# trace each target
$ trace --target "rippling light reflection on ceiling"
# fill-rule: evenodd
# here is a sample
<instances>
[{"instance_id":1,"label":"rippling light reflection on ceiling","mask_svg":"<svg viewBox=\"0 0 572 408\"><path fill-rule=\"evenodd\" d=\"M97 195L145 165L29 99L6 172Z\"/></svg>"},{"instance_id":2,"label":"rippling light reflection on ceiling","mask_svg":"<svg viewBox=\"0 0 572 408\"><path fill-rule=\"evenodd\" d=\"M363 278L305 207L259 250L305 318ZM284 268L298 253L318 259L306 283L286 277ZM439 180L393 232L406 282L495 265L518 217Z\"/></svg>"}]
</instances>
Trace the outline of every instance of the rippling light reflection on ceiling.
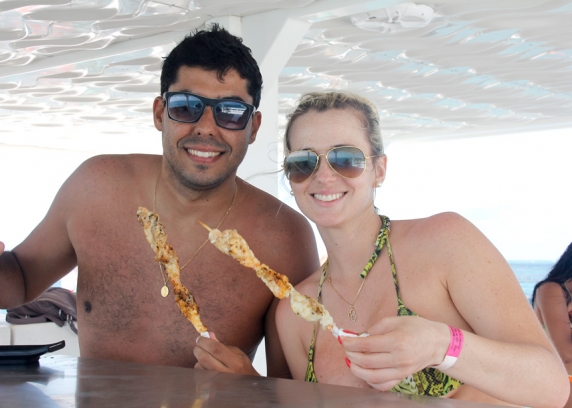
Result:
<instances>
[{"instance_id":1,"label":"rippling light reflection on ceiling","mask_svg":"<svg viewBox=\"0 0 572 408\"><path fill-rule=\"evenodd\" d=\"M16 132L30 131L40 134L47 129L71 130L78 138L86 129L120 136L153 130L151 116L153 99L159 94L159 78L162 59L180 37L217 16L233 15L243 17L263 12L287 13L330 4L332 10L313 15L311 25L278 78L280 125L300 94L308 91L342 89L361 94L376 102L381 116L384 139L389 140L449 138L570 127L572 106L572 1L520 0L490 1L437 1L425 4L400 1L355 1L360 4L370 5L370 11L336 17L335 10L342 2L335 0L173 0L168 2L137 0L9 0L0 3L0 141Z\"/></svg>"}]
</instances>

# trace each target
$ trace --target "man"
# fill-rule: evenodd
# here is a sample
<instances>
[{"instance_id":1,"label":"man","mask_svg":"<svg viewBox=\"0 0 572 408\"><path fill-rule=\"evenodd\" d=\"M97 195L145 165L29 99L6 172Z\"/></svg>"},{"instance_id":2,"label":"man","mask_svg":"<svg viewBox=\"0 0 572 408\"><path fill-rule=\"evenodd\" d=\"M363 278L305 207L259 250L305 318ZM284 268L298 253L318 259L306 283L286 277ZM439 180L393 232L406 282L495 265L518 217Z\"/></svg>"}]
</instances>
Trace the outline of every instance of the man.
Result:
<instances>
[{"instance_id":1,"label":"man","mask_svg":"<svg viewBox=\"0 0 572 408\"><path fill-rule=\"evenodd\" d=\"M162 133L163 155L111 155L94 157L81 165L62 186L45 218L19 246L0 255L0 308L9 308L31 301L78 265L78 318L80 351L83 357L127 360L145 363L204 368L255 374L251 362L261 338L266 335L268 376L289 376L274 326L275 299L256 275L206 241L208 234L198 221L213 227L238 229L261 261L286 274L295 285L318 267L315 241L310 226L303 217L271 196L236 177L237 168L245 156L248 145L254 142L261 123L261 113L256 111L260 101L262 79L256 63L240 39L215 25L185 38L165 60L161 76L161 95L154 100L153 115L155 126ZM135 215L139 206L155 209L168 234L168 241L179 255L182 282L195 295L203 322L220 342L202 338L195 352L197 333L179 310L171 294L161 297L162 287L167 285L166 275L157 262Z\"/></svg>"}]
</instances>

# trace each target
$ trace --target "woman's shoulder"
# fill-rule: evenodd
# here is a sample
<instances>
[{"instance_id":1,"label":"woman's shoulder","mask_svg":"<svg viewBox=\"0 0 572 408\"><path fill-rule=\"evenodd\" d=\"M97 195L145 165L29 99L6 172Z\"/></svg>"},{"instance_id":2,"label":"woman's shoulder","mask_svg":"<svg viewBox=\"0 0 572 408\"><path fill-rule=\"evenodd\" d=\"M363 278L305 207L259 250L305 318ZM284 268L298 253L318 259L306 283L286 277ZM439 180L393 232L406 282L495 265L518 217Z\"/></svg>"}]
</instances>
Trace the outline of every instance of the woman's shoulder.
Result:
<instances>
[{"instance_id":1,"label":"woman's shoulder","mask_svg":"<svg viewBox=\"0 0 572 408\"><path fill-rule=\"evenodd\" d=\"M457 213L448 212L434 215L429 217L392 223L392 228L390 236L391 244L396 254L400 254L401 263L405 265L405 273L408 269L426 271L431 270L443 277L467 274L471 270L489 270L504 276L511 273L510 267L500 252L481 231L468 220Z\"/></svg>"},{"instance_id":2,"label":"woman's shoulder","mask_svg":"<svg viewBox=\"0 0 572 408\"><path fill-rule=\"evenodd\" d=\"M319 284L322 273L322 266L319 269L296 285L294 287L296 291L304 295L317 299L319 290ZM281 322L283 323L287 322L289 325L293 325L305 321L297 317L293 320L290 305L290 298L284 298L280 300L277 311L278 320L285 319Z\"/></svg>"},{"instance_id":3,"label":"woman's shoulder","mask_svg":"<svg viewBox=\"0 0 572 408\"><path fill-rule=\"evenodd\" d=\"M448 242L458 242L459 239L470 238L476 235L481 235L477 228L465 218L458 213L450 212L443 212L423 218L402 220L396 220L391 222L391 232L390 236L395 239L404 240L414 245L418 245L423 242L429 242L438 243L442 246Z\"/></svg>"},{"instance_id":4,"label":"woman's shoulder","mask_svg":"<svg viewBox=\"0 0 572 408\"><path fill-rule=\"evenodd\" d=\"M451 229L463 228L472 225L468 220L459 214L454 212L442 212L429 216L415 219L391 220L392 230L395 225L408 230L414 230L418 232L434 233Z\"/></svg>"},{"instance_id":5,"label":"woman's shoulder","mask_svg":"<svg viewBox=\"0 0 572 408\"><path fill-rule=\"evenodd\" d=\"M549 281L543 283L537 288L536 293L536 298L539 299L539 297L553 297L555 296L560 297L564 297L564 289L560 283Z\"/></svg>"},{"instance_id":6,"label":"woman's shoulder","mask_svg":"<svg viewBox=\"0 0 572 408\"><path fill-rule=\"evenodd\" d=\"M319 290L319 285L320 281L323 271L323 266L319 266L321 267L313 273L294 287L299 292L305 295L310 296L314 298L317 298Z\"/></svg>"}]
</instances>

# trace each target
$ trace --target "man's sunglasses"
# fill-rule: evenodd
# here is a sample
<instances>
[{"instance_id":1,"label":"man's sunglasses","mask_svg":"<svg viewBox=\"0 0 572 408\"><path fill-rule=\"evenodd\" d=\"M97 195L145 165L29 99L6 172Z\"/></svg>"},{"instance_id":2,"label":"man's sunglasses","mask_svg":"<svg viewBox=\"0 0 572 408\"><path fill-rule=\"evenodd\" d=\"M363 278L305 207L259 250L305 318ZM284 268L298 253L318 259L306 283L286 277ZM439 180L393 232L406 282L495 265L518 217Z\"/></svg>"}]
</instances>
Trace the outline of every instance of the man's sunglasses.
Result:
<instances>
[{"instance_id":1,"label":"man's sunglasses","mask_svg":"<svg viewBox=\"0 0 572 408\"><path fill-rule=\"evenodd\" d=\"M246 126L251 116L256 110L255 106L246 103L238 100L224 99L212 99L185 92L167 92L163 94L163 98L166 104L169 118L177 122L190 123L194 123L198 121L204 113L207 106L211 106L216 124L222 128L232 130L243 130Z\"/></svg>"},{"instance_id":2,"label":"man's sunglasses","mask_svg":"<svg viewBox=\"0 0 572 408\"><path fill-rule=\"evenodd\" d=\"M283 166L286 177L293 183L302 183L312 176L318 167L321 155L325 157L331 169L341 176L347 178L355 178L360 176L366 170L366 160L375 156L365 156L364 152L359 148L354 146L341 146L330 149L327 153L319 154L310 150L301 150L290 153L285 157Z\"/></svg>"}]
</instances>

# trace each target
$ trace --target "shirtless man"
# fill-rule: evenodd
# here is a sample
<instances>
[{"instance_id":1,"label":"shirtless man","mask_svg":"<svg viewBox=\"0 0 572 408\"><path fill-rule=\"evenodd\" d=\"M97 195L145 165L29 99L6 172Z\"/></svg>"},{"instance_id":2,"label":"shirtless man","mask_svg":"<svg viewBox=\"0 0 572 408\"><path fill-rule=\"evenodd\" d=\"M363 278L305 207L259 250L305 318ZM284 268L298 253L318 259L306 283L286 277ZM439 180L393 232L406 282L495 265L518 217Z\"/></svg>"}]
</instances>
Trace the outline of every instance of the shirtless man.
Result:
<instances>
[{"instance_id":1,"label":"shirtless man","mask_svg":"<svg viewBox=\"0 0 572 408\"><path fill-rule=\"evenodd\" d=\"M238 229L261 260L287 275L295 285L318 267L315 239L308 223L302 216L273 197L236 177L237 168L244 158L249 144L254 142L261 123L261 113L255 110L260 101L262 80L257 64L239 38L216 26L197 32L183 40L166 58L161 75L161 95L153 101L154 126L162 133L163 155L110 155L94 157L83 163L62 186L45 218L23 242L11 251L0 254L0 308L10 308L31 301L78 265L78 320L81 357L127 360L144 363L203 368L255 374L251 361L262 336L266 337L268 375L288 377L288 373L274 325L275 299L256 275L209 244L203 245L209 234L197 221L215 227L226 216L219 229ZM220 342L203 338L195 348L197 333L178 308L171 293L165 298L160 295L165 276L160 269L135 215L139 206L155 209L166 228L169 242L178 253L183 284L194 294L204 323ZM246 110L242 116L235 113Z\"/></svg>"}]
</instances>

